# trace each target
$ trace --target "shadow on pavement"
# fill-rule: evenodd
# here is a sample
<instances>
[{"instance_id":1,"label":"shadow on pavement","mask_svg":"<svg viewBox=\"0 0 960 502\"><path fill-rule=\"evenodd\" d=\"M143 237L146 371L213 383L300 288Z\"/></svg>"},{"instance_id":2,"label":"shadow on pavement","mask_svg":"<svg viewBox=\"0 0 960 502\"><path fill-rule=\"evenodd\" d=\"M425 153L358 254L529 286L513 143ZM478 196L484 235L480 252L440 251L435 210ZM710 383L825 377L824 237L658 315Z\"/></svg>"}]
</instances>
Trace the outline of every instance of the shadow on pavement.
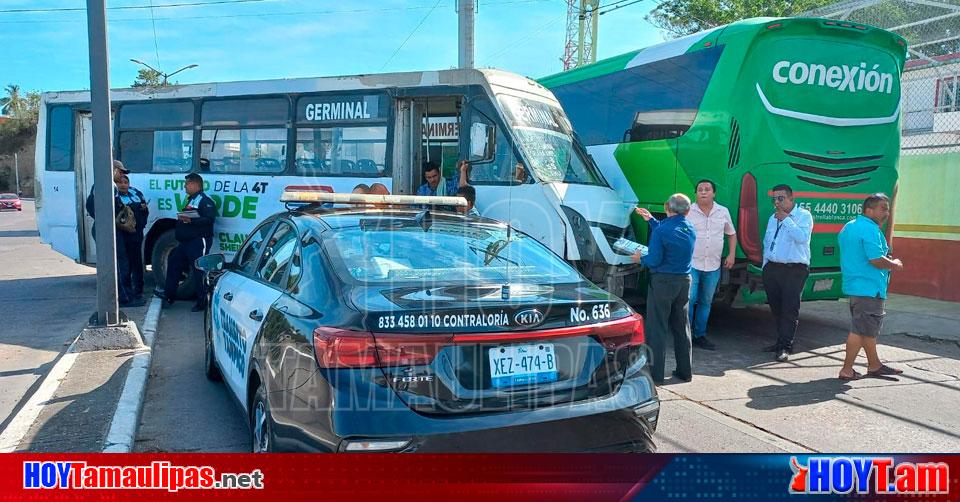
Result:
<instances>
[{"instance_id":1,"label":"shadow on pavement","mask_svg":"<svg viewBox=\"0 0 960 502\"><path fill-rule=\"evenodd\" d=\"M100 452L106 439L131 360L127 357L121 365L116 365L116 350L100 353L85 353L80 357L90 357L91 361L77 362L55 395L47 404L39 418L41 425L31 437L25 438L28 443L23 451L38 452ZM84 375L77 375L77 371L82 371Z\"/></svg>"}]
</instances>

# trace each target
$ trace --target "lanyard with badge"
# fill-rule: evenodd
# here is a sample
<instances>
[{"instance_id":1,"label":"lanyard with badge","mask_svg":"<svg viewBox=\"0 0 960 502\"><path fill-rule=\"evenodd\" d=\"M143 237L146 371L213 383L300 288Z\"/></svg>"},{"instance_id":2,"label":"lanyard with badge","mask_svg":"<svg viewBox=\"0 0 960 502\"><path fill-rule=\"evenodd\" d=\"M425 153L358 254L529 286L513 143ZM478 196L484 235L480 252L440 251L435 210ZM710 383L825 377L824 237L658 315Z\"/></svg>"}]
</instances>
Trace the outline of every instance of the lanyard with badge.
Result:
<instances>
[{"instance_id":1,"label":"lanyard with badge","mask_svg":"<svg viewBox=\"0 0 960 502\"><path fill-rule=\"evenodd\" d=\"M773 252L775 248L776 242L776 240L783 225L784 224L782 220L778 220L778 222L774 237L773 238L770 245L770 251Z\"/></svg>"}]
</instances>

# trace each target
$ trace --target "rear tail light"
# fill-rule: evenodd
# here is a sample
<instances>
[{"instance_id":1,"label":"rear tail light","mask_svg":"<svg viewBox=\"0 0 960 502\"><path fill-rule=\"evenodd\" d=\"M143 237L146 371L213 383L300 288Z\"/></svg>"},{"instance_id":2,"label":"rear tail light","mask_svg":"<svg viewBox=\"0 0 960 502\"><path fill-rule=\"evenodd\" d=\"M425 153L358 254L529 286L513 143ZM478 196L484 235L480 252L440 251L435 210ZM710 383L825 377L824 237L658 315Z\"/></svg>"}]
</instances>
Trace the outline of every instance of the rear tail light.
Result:
<instances>
[{"instance_id":1,"label":"rear tail light","mask_svg":"<svg viewBox=\"0 0 960 502\"><path fill-rule=\"evenodd\" d=\"M326 327L317 328L314 332L314 347L318 365L323 368L357 368L410 366L430 364L444 346L460 344L504 344L535 340L543 340L581 336L592 336L608 350L640 345L645 342L643 319L638 313L624 318L597 324L526 332L441 335L399 334L376 334L368 332Z\"/></svg>"},{"instance_id":2,"label":"rear tail light","mask_svg":"<svg viewBox=\"0 0 960 502\"><path fill-rule=\"evenodd\" d=\"M638 314L632 314L634 315L615 321L596 326L592 333L607 350L613 350L629 346L642 345L645 341L644 326L642 316Z\"/></svg>"},{"instance_id":3,"label":"rear tail light","mask_svg":"<svg viewBox=\"0 0 960 502\"><path fill-rule=\"evenodd\" d=\"M321 368L348 368L377 367L376 352L373 336L367 332L322 327L314 330L314 344L316 359Z\"/></svg>"},{"instance_id":4,"label":"rear tail light","mask_svg":"<svg viewBox=\"0 0 960 502\"><path fill-rule=\"evenodd\" d=\"M762 262L762 243L759 233L759 221L756 180L751 174L747 173L742 178L738 218L738 227L737 232L739 236L740 245L750 262L759 267Z\"/></svg>"},{"instance_id":5,"label":"rear tail light","mask_svg":"<svg viewBox=\"0 0 960 502\"><path fill-rule=\"evenodd\" d=\"M359 368L385 366L406 366L430 364L441 348L453 341L453 336L415 335L375 335L369 332L323 327L314 330L314 343L316 358L320 368Z\"/></svg>"}]
</instances>

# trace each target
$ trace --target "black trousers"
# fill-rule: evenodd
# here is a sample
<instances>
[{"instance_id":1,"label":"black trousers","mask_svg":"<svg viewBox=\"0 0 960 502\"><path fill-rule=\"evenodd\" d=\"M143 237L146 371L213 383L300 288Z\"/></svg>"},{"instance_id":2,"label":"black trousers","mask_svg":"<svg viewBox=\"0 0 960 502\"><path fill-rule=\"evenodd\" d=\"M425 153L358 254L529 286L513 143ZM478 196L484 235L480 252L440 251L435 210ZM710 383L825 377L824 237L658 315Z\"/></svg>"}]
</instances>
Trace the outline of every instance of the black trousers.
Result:
<instances>
[{"instance_id":1,"label":"black trousers","mask_svg":"<svg viewBox=\"0 0 960 502\"><path fill-rule=\"evenodd\" d=\"M194 268L195 261L206 253L205 239L199 238L179 243L171 252L168 258L167 271L165 279L164 294L167 299L177 300L177 292L181 276L185 271L188 275L188 280L193 281L194 289L198 303L202 303L206 300L205 283L202 279L201 273Z\"/></svg>"},{"instance_id":2,"label":"black trousers","mask_svg":"<svg viewBox=\"0 0 960 502\"><path fill-rule=\"evenodd\" d=\"M769 262L763 267L762 278L769 305L774 318L777 332L777 340L776 345L778 350L792 351L798 325L802 292L809 273L809 267L803 264L786 264Z\"/></svg>"},{"instance_id":3,"label":"black trousers","mask_svg":"<svg viewBox=\"0 0 960 502\"><path fill-rule=\"evenodd\" d=\"M665 369L664 364L667 341L672 338L677 367L676 372L682 377L689 379L692 375L691 337L688 312L691 280L690 275L652 273L647 292L647 309L645 321L645 332L652 352L651 375L655 382L663 382Z\"/></svg>"},{"instance_id":4,"label":"black trousers","mask_svg":"<svg viewBox=\"0 0 960 502\"><path fill-rule=\"evenodd\" d=\"M121 281L124 288L131 297L142 294L144 285L144 269L142 251L142 234L125 233L117 231L118 239L117 245L118 249L118 256L123 253L126 264L126 270L121 275ZM120 237L120 233L123 233L122 243Z\"/></svg>"}]
</instances>

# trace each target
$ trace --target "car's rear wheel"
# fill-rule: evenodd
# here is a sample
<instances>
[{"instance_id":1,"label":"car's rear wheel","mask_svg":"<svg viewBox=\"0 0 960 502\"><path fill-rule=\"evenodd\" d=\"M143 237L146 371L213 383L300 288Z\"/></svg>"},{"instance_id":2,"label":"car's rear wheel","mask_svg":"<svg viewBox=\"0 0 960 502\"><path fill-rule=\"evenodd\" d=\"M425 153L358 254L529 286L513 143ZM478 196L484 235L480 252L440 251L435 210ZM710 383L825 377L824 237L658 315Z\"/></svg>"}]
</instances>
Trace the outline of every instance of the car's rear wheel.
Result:
<instances>
[{"instance_id":1,"label":"car's rear wheel","mask_svg":"<svg viewBox=\"0 0 960 502\"><path fill-rule=\"evenodd\" d=\"M250 425L252 448L253 453L265 453L274 451L270 411L263 385L261 382L256 390L250 410Z\"/></svg>"},{"instance_id":2,"label":"car's rear wheel","mask_svg":"<svg viewBox=\"0 0 960 502\"><path fill-rule=\"evenodd\" d=\"M213 337L212 328L212 313L209 307L204 312L204 335L205 355L204 364L206 377L212 381L222 381L222 376L217 363L212 341Z\"/></svg>"}]
</instances>

